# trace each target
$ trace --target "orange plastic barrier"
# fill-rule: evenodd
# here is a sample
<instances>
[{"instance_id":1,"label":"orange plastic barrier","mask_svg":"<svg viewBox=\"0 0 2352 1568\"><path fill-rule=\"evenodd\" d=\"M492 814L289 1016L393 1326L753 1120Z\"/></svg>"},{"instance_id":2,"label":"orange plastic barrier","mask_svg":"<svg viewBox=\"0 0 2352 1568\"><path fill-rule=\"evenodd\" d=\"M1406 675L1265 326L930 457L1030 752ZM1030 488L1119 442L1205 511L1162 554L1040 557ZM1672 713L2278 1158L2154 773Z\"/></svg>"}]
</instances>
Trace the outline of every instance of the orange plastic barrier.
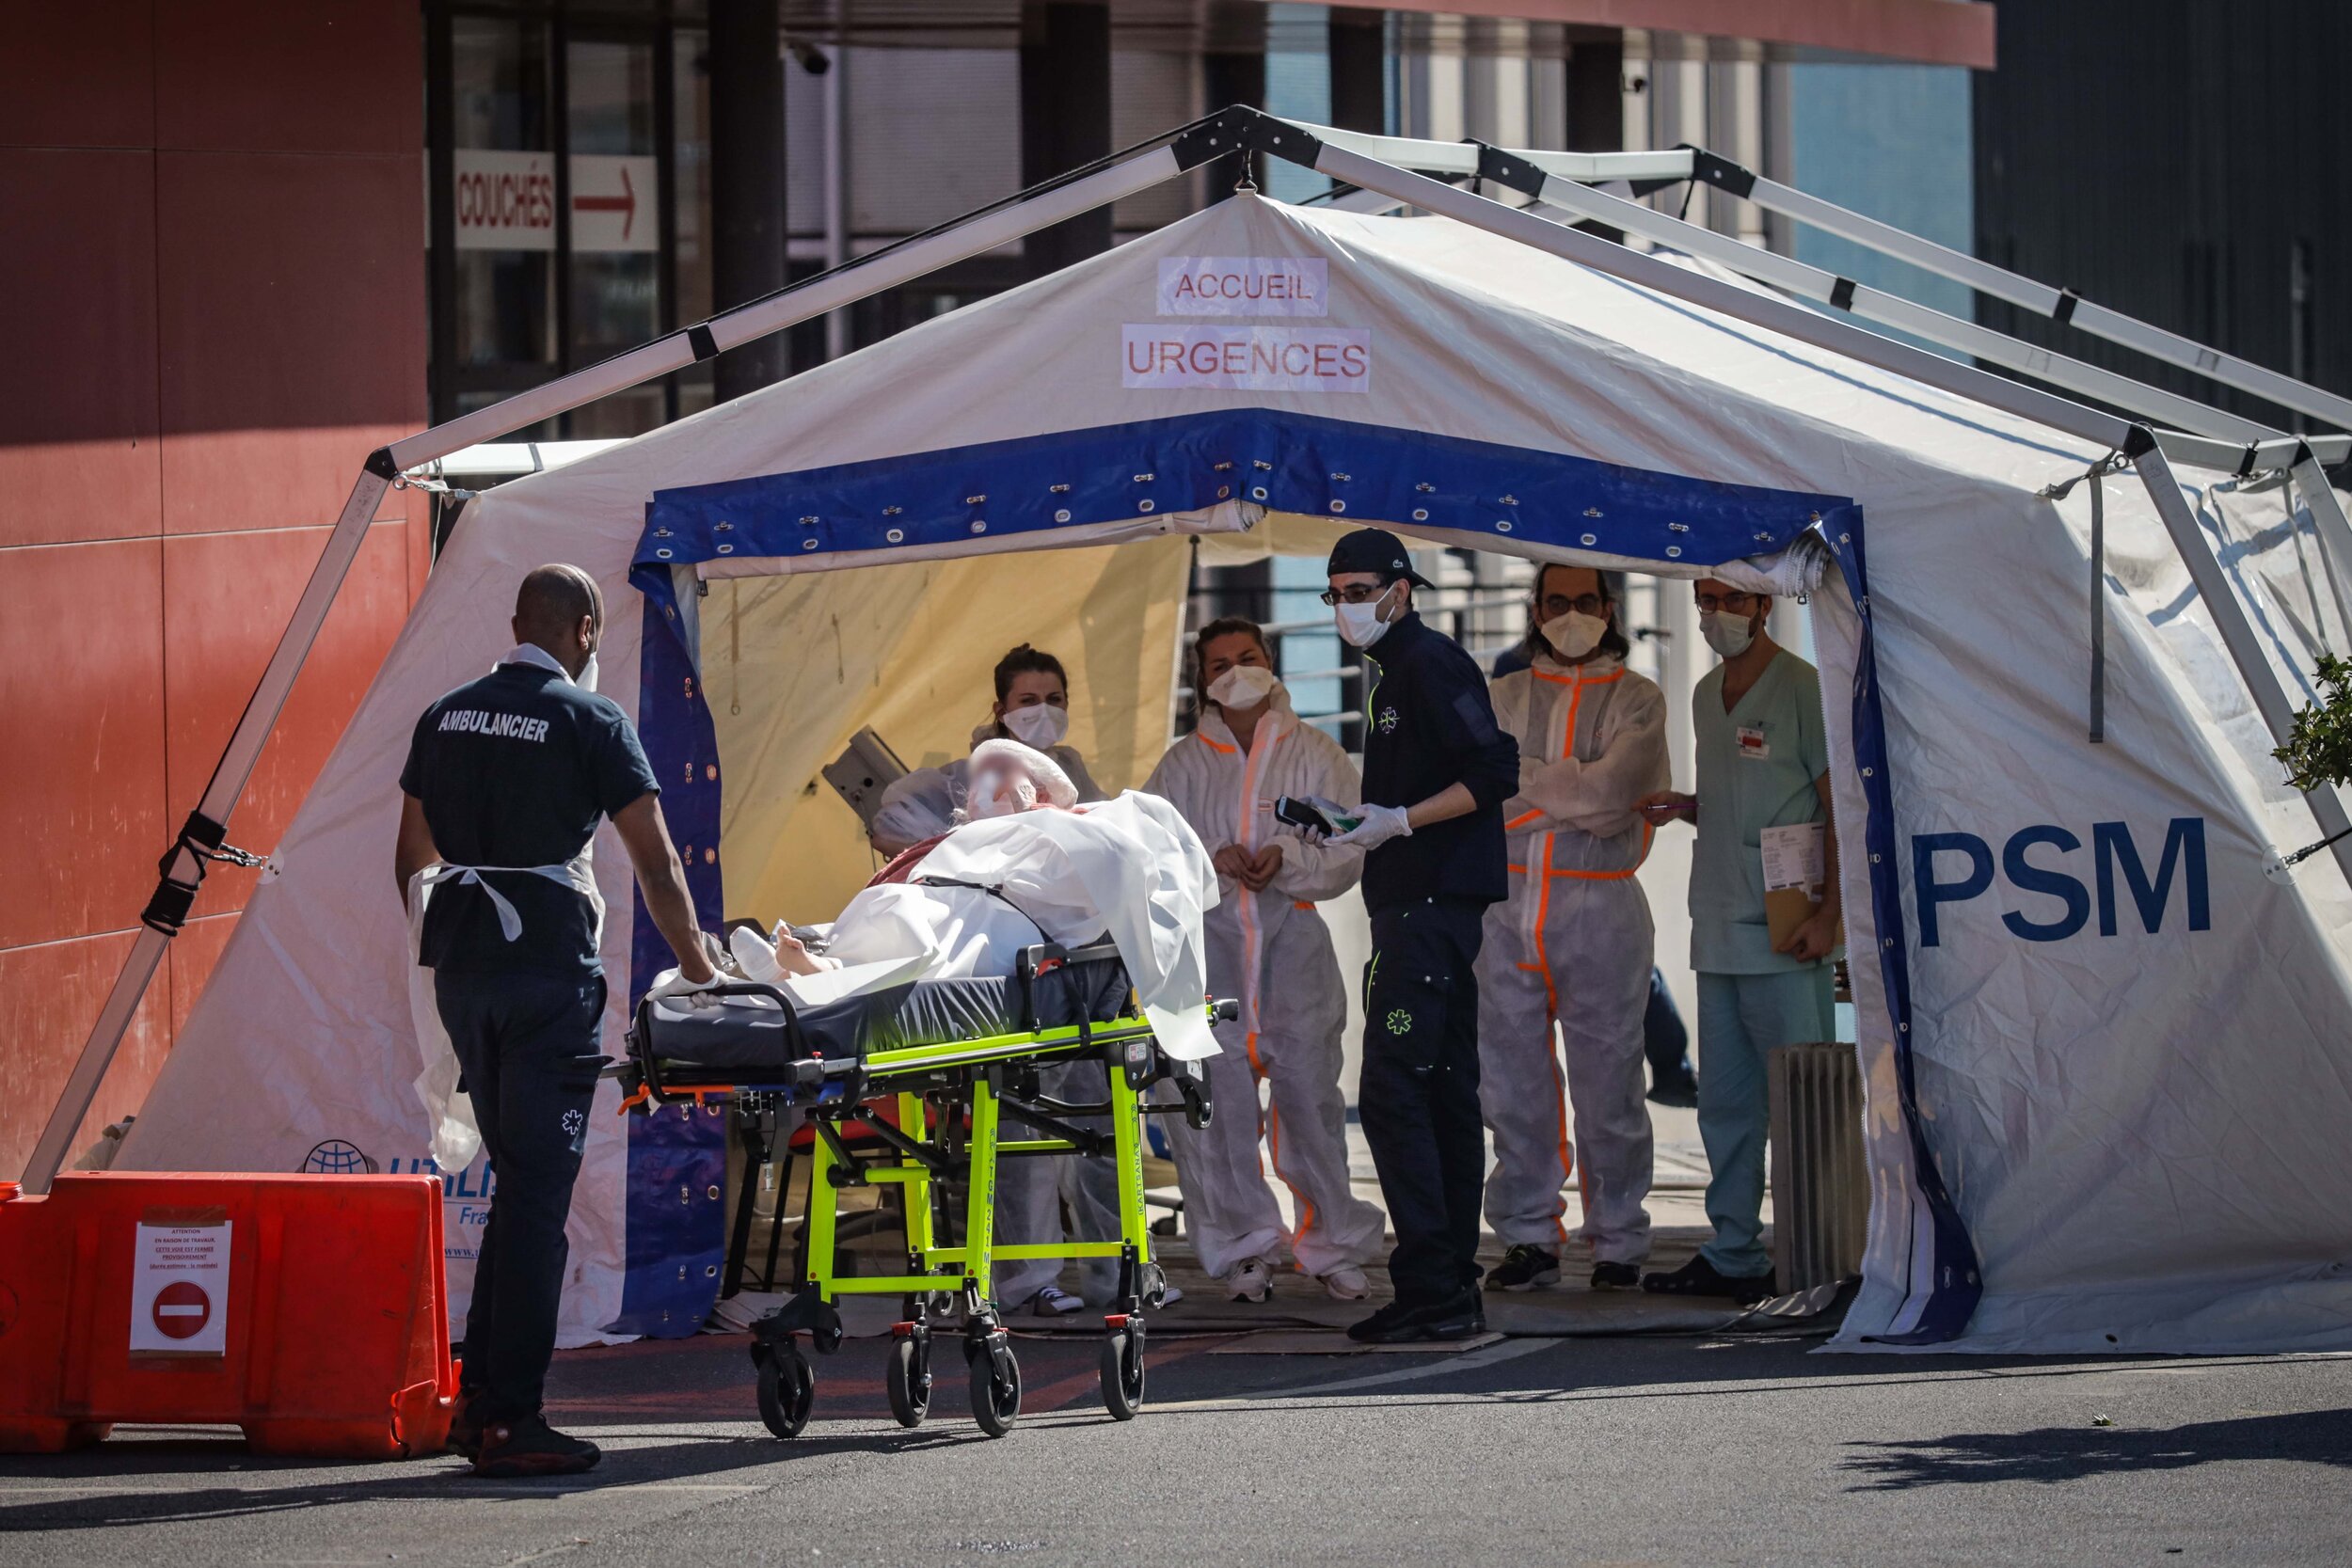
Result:
<instances>
[{"instance_id":1,"label":"orange plastic barrier","mask_svg":"<svg viewBox=\"0 0 2352 1568\"><path fill-rule=\"evenodd\" d=\"M240 1426L255 1452L392 1459L438 1451L445 1442L458 1382L447 1333L439 1181L431 1177L88 1173L59 1175L47 1196L27 1196L0 1182L0 1451L55 1451L102 1440L116 1422Z\"/></svg>"}]
</instances>

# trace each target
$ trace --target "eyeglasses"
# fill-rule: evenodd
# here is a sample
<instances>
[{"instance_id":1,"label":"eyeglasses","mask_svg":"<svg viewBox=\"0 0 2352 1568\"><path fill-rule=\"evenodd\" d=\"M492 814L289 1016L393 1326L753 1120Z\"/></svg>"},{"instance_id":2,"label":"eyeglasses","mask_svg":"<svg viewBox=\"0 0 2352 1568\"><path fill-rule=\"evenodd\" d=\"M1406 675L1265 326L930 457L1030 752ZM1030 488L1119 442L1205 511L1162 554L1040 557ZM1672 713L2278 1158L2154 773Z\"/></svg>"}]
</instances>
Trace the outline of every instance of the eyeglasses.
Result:
<instances>
[{"instance_id":1,"label":"eyeglasses","mask_svg":"<svg viewBox=\"0 0 2352 1568\"><path fill-rule=\"evenodd\" d=\"M1740 615L1752 613L1760 595L1738 592L1732 592L1718 595L1701 592L1694 594L1696 608L1703 613L1712 613L1720 610Z\"/></svg>"},{"instance_id":2,"label":"eyeglasses","mask_svg":"<svg viewBox=\"0 0 2352 1568\"><path fill-rule=\"evenodd\" d=\"M1556 619L1572 611L1595 618L1602 616L1610 602L1596 594L1586 594L1572 598L1563 595L1549 595L1537 601L1537 608L1546 620Z\"/></svg>"},{"instance_id":3,"label":"eyeglasses","mask_svg":"<svg viewBox=\"0 0 2352 1568\"><path fill-rule=\"evenodd\" d=\"M1318 596L1325 606L1336 606L1341 604L1359 605L1374 601L1384 595L1393 584L1382 585L1352 584L1341 590L1327 590Z\"/></svg>"}]
</instances>

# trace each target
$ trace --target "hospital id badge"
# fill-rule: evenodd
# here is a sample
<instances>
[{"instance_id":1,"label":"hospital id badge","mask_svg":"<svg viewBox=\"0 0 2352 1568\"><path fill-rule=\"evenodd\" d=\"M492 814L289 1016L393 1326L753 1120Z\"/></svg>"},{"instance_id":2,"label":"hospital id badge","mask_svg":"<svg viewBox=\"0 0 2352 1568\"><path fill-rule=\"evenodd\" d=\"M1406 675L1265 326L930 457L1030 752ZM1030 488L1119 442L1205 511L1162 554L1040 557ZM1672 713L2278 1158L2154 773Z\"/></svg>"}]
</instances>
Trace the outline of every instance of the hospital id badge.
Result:
<instances>
[{"instance_id":1,"label":"hospital id badge","mask_svg":"<svg viewBox=\"0 0 2352 1568\"><path fill-rule=\"evenodd\" d=\"M1737 728L1737 752L1741 758L1752 760L1770 760L1771 749L1764 730L1761 726L1741 725Z\"/></svg>"}]
</instances>

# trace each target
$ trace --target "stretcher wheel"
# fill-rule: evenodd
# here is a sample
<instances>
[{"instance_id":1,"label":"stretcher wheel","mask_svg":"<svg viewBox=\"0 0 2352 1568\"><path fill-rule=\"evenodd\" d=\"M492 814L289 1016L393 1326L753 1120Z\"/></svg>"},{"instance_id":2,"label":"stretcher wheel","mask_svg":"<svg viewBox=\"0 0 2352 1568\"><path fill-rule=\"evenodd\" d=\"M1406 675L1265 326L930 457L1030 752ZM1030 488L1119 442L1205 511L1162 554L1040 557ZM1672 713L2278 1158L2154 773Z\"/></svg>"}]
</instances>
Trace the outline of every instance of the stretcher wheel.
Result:
<instances>
[{"instance_id":1,"label":"stretcher wheel","mask_svg":"<svg viewBox=\"0 0 2352 1568\"><path fill-rule=\"evenodd\" d=\"M814 1376L811 1365L796 1344L762 1358L757 1369L757 1402L762 1419L771 1433L779 1438L794 1438L804 1429L813 1404Z\"/></svg>"},{"instance_id":2,"label":"stretcher wheel","mask_svg":"<svg viewBox=\"0 0 2352 1568\"><path fill-rule=\"evenodd\" d=\"M1104 1336L1100 1357L1101 1383L1105 1408L1114 1418L1121 1421L1133 1419L1144 1402L1146 1374L1143 1353L1143 1336L1139 1323L1112 1330Z\"/></svg>"},{"instance_id":3,"label":"stretcher wheel","mask_svg":"<svg viewBox=\"0 0 2352 1568\"><path fill-rule=\"evenodd\" d=\"M885 1370L885 1384L891 1409L900 1426L911 1429L920 1426L928 1415L932 1381L927 1354L922 1353L911 1337L895 1341Z\"/></svg>"},{"instance_id":4,"label":"stretcher wheel","mask_svg":"<svg viewBox=\"0 0 2352 1568\"><path fill-rule=\"evenodd\" d=\"M972 1408L977 1422L990 1437L1005 1436L1021 1413L1022 1386L1018 1364L1008 1349L1004 1358L1005 1371L999 1375L995 1356L984 1351L971 1358L969 1376Z\"/></svg>"}]
</instances>

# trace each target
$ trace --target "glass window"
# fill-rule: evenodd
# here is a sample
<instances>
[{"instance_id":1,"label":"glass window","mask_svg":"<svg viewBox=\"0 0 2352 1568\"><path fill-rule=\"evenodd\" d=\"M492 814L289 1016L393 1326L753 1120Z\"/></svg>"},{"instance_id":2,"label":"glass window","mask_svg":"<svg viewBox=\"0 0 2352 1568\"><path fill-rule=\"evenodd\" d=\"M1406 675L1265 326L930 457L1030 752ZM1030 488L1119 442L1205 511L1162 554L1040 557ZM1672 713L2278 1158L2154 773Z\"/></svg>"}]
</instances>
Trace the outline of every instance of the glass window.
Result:
<instances>
[{"instance_id":1,"label":"glass window","mask_svg":"<svg viewBox=\"0 0 2352 1568\"><path fill-rule=\"evenodd\" d=\"M683 325L705 320L713 313L709 105L709 73L706 33L682 27L673 34L673 275L676 302L674 321ZM715 376L707 362L676 374L679 416L709 407L715 400Z\"/></svg>"},{"instance_id":2,"label":"glass window","mask_svg":"<svg viewBox=\"0 0 2352 1568\"><path fill-rule=\"evenodd\" d=\"M575 40L566 54L569 148L572 360L585 364L648 341L661 330L660 270L661 197L655 135L655 50L648 42Z\"/></svg>"},{"instance_id":3,"label":"glass window","mask_svg":"<svg viewBox=\"0 0 2352 1568\"><path fill-rule=\"evenodd\" d=\"M456 359L464 366L552 365L557 357L553 298L553 267L557 225L550 115L551 62L548 24L536 20L464 16L453 18L453 198L456 213L455 296L451 305Z\"/></svg>"}]
</instances>

